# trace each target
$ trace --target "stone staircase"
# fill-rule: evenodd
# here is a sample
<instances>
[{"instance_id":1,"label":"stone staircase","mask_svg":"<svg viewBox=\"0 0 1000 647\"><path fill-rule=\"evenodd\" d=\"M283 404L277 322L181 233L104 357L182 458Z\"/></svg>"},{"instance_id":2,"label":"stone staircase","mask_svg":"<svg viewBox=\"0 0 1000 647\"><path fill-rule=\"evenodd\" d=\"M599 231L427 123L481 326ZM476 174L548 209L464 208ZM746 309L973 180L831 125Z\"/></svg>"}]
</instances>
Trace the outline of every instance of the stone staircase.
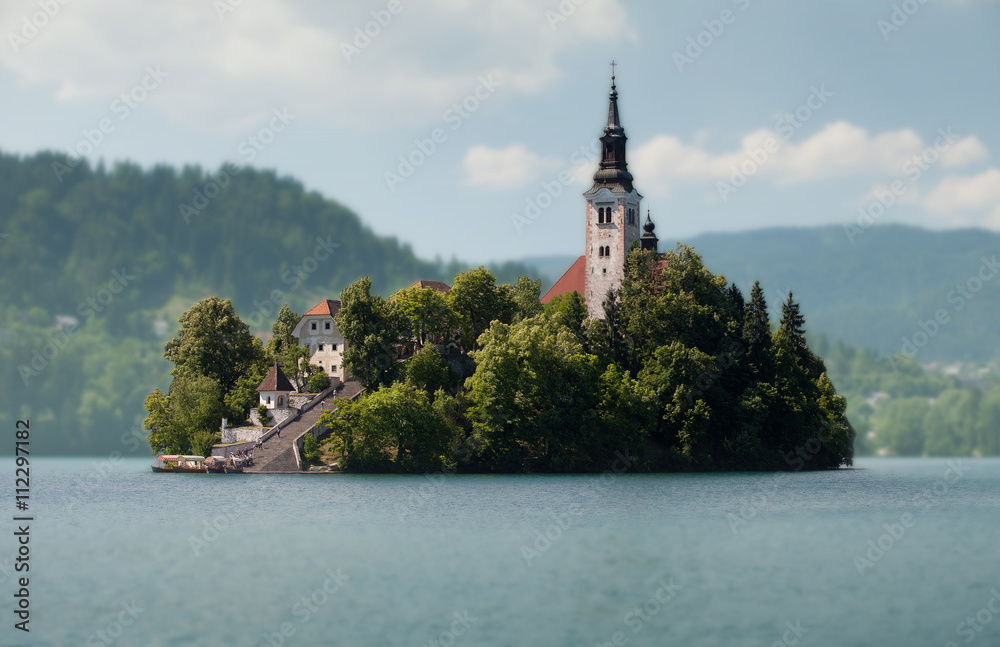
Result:
<instances>
[{"instance_id":1,"label":"stone staircase","mask_svg":"<svg viewBox=\"0 0 1000 647\"><path fill-rule=\"evenodd\" d=\"M280 431L280 435L271 435L254 454L255 466L244 469L248 473L275 473L300 471L295 459L294 447L296 440L315 426L324 409L317 405L302 414L295 420ZM335 393L326 397L327 409L336 409L330 405L336 397L356 397L363 389L359 382L353 380L343 384Z\"/></svg>"}]
</instances>

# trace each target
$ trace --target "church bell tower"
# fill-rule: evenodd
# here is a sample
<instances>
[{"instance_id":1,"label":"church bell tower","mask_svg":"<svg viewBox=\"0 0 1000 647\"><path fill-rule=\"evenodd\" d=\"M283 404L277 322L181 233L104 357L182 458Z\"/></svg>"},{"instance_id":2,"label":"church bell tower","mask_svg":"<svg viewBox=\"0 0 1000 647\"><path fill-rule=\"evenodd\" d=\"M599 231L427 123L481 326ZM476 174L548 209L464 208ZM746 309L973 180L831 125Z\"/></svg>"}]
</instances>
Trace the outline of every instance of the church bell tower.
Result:
<instances>
[{"instance_id":1,"label":"church bell tower","mask_svg":"<svg viewBox=\"0 0 1000 647\"><path fill-rule=\"evenodd\" d=\"M591 188L583 194L586 200L586 238L584 278L584 296L590 318L604 318L603 304L609 289L618 289L624 277L624 259L633 241L640 239L640 205L642 197L633 187L633 176L627 171L626 150L627 137L621 123L618 105L618 96L613 73L607 122L601 141L601 160Z\"/></svg>"}]
</instances>

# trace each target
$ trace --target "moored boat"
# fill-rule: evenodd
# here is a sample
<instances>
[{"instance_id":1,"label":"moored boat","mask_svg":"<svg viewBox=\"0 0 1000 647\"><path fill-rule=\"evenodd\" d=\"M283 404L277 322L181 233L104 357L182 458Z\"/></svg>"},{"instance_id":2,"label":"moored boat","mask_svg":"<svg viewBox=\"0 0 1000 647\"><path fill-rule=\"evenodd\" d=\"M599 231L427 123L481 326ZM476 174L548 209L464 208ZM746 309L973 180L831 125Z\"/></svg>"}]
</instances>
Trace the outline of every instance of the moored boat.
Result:
<instances>
[{"instance_id":1,"label":"moored boat","mask_svg":"<svg viewBox=\"0 0 1000 647\"><path fill-rule=\"evenodd\" d=\"M187 455L159 455L156 460L159 464L151 466L153 471L158 473L165 472L179 472L206 473L207 469L204 464L205 459L203 456Z\"/></svg>"},{"instance_id":2,"label":"moored boat","mask_svg":"<svg viewBox=\"0 0 1000 647\"><path fill-rule=\"evenodd\" d=\"M204 465L209 473L225 473L227 460L221 457L211 456L204 461Z\"/></svg>"}]
</instances>

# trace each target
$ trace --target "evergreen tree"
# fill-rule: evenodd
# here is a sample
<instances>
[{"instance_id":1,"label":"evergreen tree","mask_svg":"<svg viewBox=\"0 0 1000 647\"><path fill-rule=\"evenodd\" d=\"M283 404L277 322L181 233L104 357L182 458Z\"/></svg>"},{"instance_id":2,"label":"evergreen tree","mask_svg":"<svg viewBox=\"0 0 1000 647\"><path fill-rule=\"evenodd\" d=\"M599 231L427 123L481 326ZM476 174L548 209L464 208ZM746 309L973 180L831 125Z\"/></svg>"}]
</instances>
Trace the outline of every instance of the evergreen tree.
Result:
<instances>
[{"instance_id":1,"label":"evergreen tree","mask_svg":"<svg viewBox=\"0 0 1000 647\"><path fill-rule=\"evenodd\" d=\"M746 356L751 368L760 380L769 381L771 377L771 369L773 364L770 321L764 292L759 282L755 280L751 293L751 298L746 310L742 337L747 349Z\"/></svg>"}]
</instances>

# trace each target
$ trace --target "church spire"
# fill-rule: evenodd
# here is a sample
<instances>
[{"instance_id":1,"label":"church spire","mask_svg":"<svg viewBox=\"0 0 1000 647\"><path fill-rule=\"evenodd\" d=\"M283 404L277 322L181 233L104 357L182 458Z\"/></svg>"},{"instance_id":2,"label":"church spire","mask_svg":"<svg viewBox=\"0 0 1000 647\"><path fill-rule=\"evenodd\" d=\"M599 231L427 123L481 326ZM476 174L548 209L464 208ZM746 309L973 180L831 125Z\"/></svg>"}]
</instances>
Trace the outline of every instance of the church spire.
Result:
<instances>
[{"instance_id":1,"label":"church spire","mask_svg":"<svg viewBox=\"0 0 1000 647\"><path fill-rule=\"evenodd\" d=\"M614 69L617 64L613 60L612 65L613 71L611 79L612 82L610 94L610 100L608 120L607 126L605 130L605 135L610 131L617 131L624 135L621 123L617 100L618 98L615 82L616 77L614 73Z\"/></svg>"},{"instance_id":2,"label":"church spire","mask_svg":"<svg viewBox=\"0 0 1000 647\"><path fill-rule=\"evenodd\" d=\"M627 138L621 120L618 105L618 94L615 83L616 77L613 72L611 89L609 98L608 121L601 138L602 148L602 155L599 168L594 177L594 185L585 195L591 194L602 188L607 188L616 193L630 193L634 190L632 185L633 177L627 170L626 151ZM613 62L613 66L618 65Z\"/></svg>"}]
</instances>

